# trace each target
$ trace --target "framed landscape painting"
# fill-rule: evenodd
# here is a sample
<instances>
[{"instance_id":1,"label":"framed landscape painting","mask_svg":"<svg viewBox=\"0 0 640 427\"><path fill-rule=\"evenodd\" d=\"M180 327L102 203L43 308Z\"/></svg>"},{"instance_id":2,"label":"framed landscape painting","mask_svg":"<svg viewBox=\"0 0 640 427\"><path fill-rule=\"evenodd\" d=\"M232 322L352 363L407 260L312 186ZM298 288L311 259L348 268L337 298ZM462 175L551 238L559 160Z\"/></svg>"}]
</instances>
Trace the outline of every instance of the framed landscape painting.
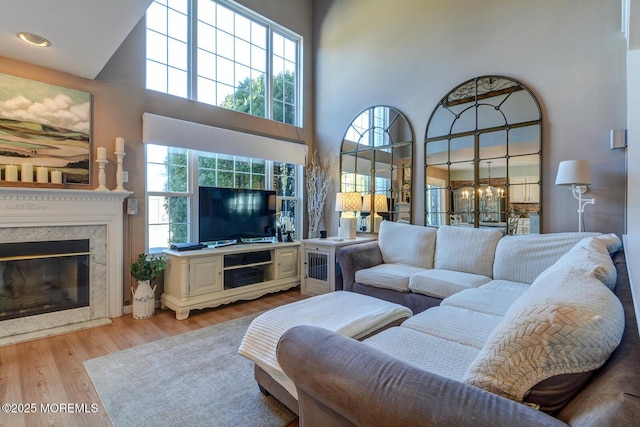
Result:
<instances>
[{"instance_id":1,"label":"framed landscape painting","mask_svg":"<svg viewBox=\"0 0 640 427\"><path fill-rule=\"evenodd\" d=\"M7 179L7 166L13 168L27 165L35 171L38 167L62 175L64 183L79 184L90 184L91 120L91 93L0 73L0 170L3 182Z\"/></svg>"}]
</instances>

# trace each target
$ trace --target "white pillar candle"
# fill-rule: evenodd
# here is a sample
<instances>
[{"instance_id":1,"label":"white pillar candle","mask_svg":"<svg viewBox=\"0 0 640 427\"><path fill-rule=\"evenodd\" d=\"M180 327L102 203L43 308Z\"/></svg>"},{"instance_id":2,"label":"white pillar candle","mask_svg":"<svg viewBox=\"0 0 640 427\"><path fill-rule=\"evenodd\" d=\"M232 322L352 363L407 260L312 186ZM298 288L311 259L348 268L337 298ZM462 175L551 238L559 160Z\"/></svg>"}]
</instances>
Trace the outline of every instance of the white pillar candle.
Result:
<instances>
[{"instance_id":1,"label":"white pillar candle","mask_svg":"<svg viewBox=\"0 0 640 427\"><path fill-rule=\"evenodd\" d=\"M116 144L115 147L115 152L120 153L124 152L124 138L120 137L117 137L115 140Z\"/></svg>"},{"instance_id":2,"label":"white pillar candle","mask_svg":"<svg viewBox=\"0 0 640 427\"><path fill-rule=\"evenodd\" d=\"M5 180L9 182L16 182L18 179L18 167L15 165L7 165L5 168Z\"/></svg>"},{"instance_id":3,"label":"white pillar candle","mask_svg":"<svg viewBox=\"0 0 640 427\"><path fill-rule=\"evenodd\" d=\"M33 165L29 163L23 163L21 166L21 181L24 182L33 182Z\"/></svg>"},{"instance_id":4,"label":"white pillar candle","mask_svg":"<svg viewBox=\"0 0 640 427\"><path fill-rule=\"evenodd\" d=\"M62 172L57 170L53 170L52 172L51 170L51 182L55 184L62 184Z\"/></svg>"},{"instance_id":5,"label":"white pillar candle","mask_svg":"<svg viewBox=\"0 0 640 427\"><path fill-rule=\"evenodd\" d=\"M48 168L46 167L41 166L36 168L36 178L38 183L48 183Z\"/></svg>"},{"instance_id":6,"label":"white pillar candle","mask_svg":"<svg viewBox=\"0 0 640 427\"><path fill-rule=\"evenodd\" d=\"M106 148L104 147L97 147L97 160L106 160Z\"/></svg>"}]
</instances>

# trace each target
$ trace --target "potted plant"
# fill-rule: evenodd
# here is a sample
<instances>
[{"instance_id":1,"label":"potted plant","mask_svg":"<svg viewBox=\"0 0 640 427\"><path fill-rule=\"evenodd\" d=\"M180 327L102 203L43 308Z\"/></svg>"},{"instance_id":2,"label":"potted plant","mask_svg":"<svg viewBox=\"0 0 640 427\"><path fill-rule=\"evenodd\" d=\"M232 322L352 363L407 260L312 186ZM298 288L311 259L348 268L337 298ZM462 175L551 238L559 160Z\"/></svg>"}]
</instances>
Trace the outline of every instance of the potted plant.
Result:
<instances>
[{"instance_id":1,"label":"potted plant","mask_svg":"<svg viewBox=\"0 0 640 427\"><path fill-rule=\"evenodd\" d=\"M160 276L164 271L166 267L166 261L164 257L158 255L141 253L133 264L131 264L130 271L132 275L138 282L136 289L132 288L133 302L133 319L142 319L152 317L154 313L155 303L155 293L156 285L151 289L150 281Z\"/></svg>"}]
</instances>

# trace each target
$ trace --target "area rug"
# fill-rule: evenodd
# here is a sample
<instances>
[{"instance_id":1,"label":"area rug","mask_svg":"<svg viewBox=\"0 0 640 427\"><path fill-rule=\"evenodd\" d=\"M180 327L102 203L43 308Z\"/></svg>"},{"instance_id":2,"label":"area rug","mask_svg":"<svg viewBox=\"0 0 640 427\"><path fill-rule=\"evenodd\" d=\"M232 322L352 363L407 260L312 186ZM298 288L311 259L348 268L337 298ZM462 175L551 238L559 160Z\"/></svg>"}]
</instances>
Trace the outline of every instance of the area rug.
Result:
<instances>
[{"instance_id":1,"label":"area rug","mask_svg":"<svg viewBox=\"0 0 640 427\"><path fill-rule=\"evenodd\" d=\"M111 420L116 427L147 426L285 426L297 419L295 415L271 396L263 396L253 378L253 363L236 353L247 327L256 315L252 315L186 333L86 361L84 365Z\"/></svg>"}]
</instances>

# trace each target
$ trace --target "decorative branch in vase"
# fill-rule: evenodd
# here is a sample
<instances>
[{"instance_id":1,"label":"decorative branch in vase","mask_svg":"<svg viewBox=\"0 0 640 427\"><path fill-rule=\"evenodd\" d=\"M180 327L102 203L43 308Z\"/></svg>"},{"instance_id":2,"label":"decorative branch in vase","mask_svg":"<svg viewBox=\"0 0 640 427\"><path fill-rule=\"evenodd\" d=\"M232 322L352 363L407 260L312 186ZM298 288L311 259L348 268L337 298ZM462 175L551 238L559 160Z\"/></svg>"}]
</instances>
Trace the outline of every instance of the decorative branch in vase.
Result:
<instances>
[{"instance_id":1,"label":"decorative branch in vase","mask_svg":"<svg viewBox=\"0 0 640 427\"><path fill-rule=\"evenodd\" d=\"M325 202L337 168L336 160L332 158L326 161L321 161L316 151L314 151L306 166L305 173L305 181L308 199L307 206L307 211L309 226L308 233L308 237L313 238L318 237L319 231L318 230Z\"/></svg>"}]
</instances>

